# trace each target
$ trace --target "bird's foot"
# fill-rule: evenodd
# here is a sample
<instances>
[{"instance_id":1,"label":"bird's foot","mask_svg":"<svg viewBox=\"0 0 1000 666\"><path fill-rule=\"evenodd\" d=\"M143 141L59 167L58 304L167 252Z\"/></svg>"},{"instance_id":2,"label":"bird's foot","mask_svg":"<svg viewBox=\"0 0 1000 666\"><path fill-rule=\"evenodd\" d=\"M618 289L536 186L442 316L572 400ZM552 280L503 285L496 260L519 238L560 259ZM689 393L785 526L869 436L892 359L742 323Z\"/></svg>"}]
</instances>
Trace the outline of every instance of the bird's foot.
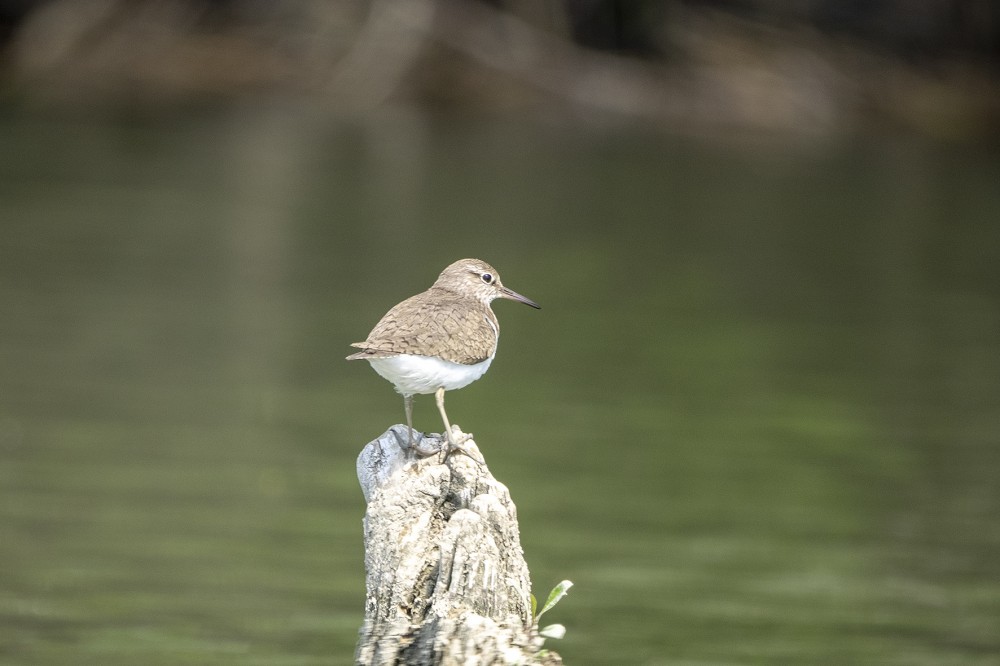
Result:
<instances>
[{"instance_id":1,"label":"bird's foot","mask_svg":"<svg viewBox=\"0 0 1000 666\"><path fill-rule=\"evenodd\" d=\"M432 436L426 436L423 432L411 431L404 425L395 426L391 429L401 449L411 451L424 458L440 453L444 445L439 438Z\"/></svg>"},{"instance_id":2,"label":"bird's foot","mask_svg":"<svg viewBox=\"0 0 1000 666\"><path fill-rule=\"evenodd\" d=\"M441 462L443 463L450 454L457 451L467 456L478 463L483 463L484 461L481 454L473 441L473 437L472 433L463 433L457 425L452 425L451 428L445 435L446 442L447 446L442 446L441 451ZM465 446L467 442L472 442L471 448Z\"/></svg>"},{"instance_id":3,"label":"bird's foot","mask_svg":"<svg viewBox=\"0 0 1000 666\"><path fill-rule=\"evenodd\" d=\"M463 444L473 439L473 433L465 433L456 425L452 425L450 431L446 433L448 443L452 449L461 449Z\"/></svg>"},{"instance_id":4,"label":"bird's foot","mask_svg":"<svg viewBox=\"0 0 1000 666\"><path fill-rule=\"evenodd\" d=\"M463 433L456 424L447 432L439 434L425 434L418 431L413 431L411 440L407 427L403 425L393 426L391 431L395 437L398 445L401 449L418 458L426 458L437 455L439 463L444 463L449 455L455 452L460 452L480 464L484 463L482 456L475 444L471 433Z\"/></svg>"}]
</instances>

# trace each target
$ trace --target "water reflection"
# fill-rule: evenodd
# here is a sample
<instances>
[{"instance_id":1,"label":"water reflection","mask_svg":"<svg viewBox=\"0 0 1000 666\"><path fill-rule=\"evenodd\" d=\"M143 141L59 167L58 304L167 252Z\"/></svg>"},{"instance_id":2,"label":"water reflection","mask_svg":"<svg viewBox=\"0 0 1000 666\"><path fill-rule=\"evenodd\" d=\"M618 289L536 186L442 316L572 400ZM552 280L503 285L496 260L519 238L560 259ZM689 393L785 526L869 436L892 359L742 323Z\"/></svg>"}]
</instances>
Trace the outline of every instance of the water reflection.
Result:
<instances>
[{"instance_id":1,"label":"water reflection","mask_svg":"<svg viewBox=\"0 0 1000 666\"><path fill-rule=\"evenodd\" d=\"M568 577L578 584L552 617L570 630L559 648L569 663L989 663L1000 650L993 624L1000 611L998 403L1000 388L999 162L993 156L901 143L761 151L686 143L626 132L600 135L526 126L465 124L400 115L349 127L275 110L151 123L112 124L8 119L2 173L0 444L0 654L16 663L324 663L349 661L362 611L361 499L352 462L363 444L400 418L397 399L370 370L341 361L386 307L430 284L440 267L461 256L481 256L547 307L538 318L499 304L505 339L487 379L449 397L449 415L471 432L518 504L526 553L538 589ZM438 428L432 402L417 400L416 427Z\"/></svg>"}]
</instances>

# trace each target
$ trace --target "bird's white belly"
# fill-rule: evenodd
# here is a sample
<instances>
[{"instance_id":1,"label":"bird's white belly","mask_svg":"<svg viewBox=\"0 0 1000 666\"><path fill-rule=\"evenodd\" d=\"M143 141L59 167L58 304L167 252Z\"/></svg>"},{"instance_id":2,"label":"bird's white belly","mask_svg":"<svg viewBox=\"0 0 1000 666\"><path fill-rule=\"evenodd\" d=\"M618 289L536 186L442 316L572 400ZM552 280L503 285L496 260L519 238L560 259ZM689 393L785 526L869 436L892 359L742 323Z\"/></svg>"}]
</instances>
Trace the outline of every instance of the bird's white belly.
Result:
<instances>
[{"instance_id":1,"label":"bird's white belly","mask_svg":"<svg viewBox=\"0 0 1000 666\"><path fill-rule=\"evenodd\" d=\"M397 391L403 395L432 394L442 387L446 390L460 389L480 378L488 369L492 361L492 357L475 364L468 365L447 361L436 357L403 354L386 358L376 358L368 359L374 370L380 375L395 385Z\"/></svg>"}]
</instances>

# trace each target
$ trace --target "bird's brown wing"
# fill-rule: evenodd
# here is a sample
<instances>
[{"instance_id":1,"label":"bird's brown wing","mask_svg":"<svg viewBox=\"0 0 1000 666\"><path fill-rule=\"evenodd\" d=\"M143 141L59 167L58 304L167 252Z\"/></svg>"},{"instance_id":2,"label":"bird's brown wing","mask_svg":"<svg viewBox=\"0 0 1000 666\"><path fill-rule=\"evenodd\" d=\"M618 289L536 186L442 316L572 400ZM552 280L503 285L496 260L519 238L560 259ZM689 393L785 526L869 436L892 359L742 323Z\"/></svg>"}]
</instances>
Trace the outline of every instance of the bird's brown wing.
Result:
<instances>
[{"instance_id":1,"label":"bird's brown wing","mask_svg":"<svg viewBox=\"0 0 1000 666\"><path fill-rule=\"evenodd\" d=\"M348 360L383 358L404 354L436 356L449 361L470 365L486 360L495 353L496 339L488 318L495 320L486 306L469 308L467 303L447 292L430 290L405 300L388 311L370 333L366 341L351 344L363 351L347 356Z\"/></svg>"}]
</instances>

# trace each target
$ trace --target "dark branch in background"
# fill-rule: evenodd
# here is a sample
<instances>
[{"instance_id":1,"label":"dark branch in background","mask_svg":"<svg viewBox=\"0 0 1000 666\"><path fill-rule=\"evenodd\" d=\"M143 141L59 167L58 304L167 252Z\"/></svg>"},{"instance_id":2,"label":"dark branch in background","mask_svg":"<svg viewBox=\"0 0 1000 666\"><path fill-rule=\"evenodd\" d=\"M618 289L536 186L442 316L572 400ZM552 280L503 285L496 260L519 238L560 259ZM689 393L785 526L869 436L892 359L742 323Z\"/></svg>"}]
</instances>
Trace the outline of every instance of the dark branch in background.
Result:
<instances>
[{"instance_id":1,"label":"dark branch in background","mask_svg":"<svg viewBox=\"0 0 1000 666\"><path fill-rule=\"evenodd\" d=\"M175 101L282 94L317 103L336 113L360 113L385 104L449 106L498 113L590 116L606 121L641 122L683 133L753 132L825 137L872 122L899 126L934 135L969 139L994 136L999 110L1000 11L988 0L875 0L860 2L703 1L573 0L542 2L482 2L478 0L373 0L367 3L123 0L94 3L59 0L20 2L0 2L0 35L4 35L4 90L32 103L160 106Z\"/></svg>"}]
</instances>

